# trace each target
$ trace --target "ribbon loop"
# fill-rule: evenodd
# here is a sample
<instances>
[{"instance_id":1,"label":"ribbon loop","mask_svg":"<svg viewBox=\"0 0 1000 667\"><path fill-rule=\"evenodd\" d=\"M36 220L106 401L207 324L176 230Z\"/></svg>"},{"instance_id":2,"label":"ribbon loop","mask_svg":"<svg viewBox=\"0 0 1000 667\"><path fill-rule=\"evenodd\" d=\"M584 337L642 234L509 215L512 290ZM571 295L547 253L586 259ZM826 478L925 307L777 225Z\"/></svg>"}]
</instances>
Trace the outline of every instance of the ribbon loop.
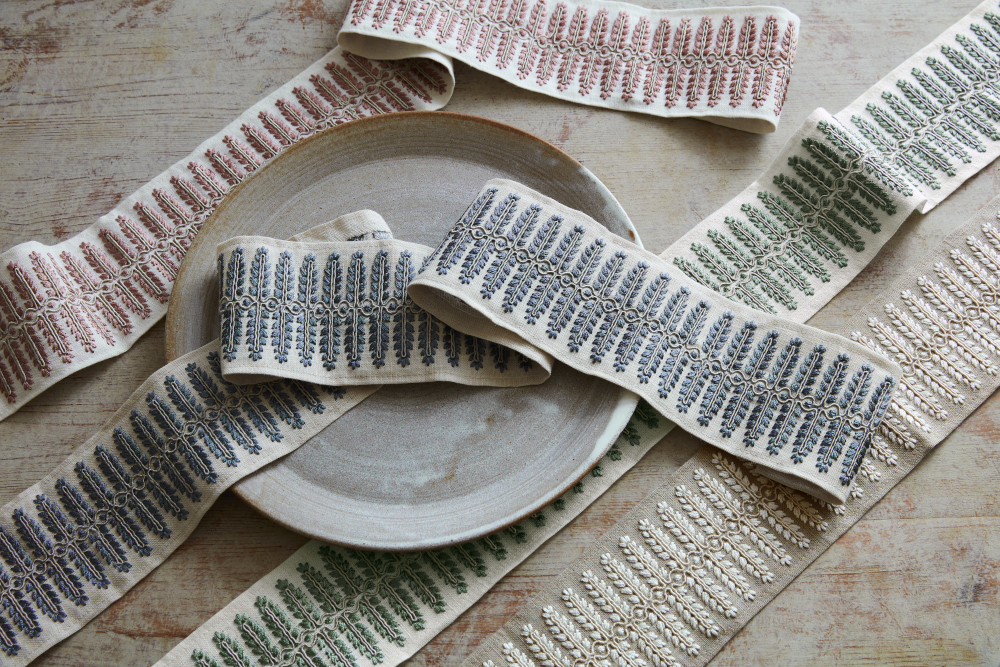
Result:
<instances>
[{"instance_id":1,"label":"ribbon loop","mask_svg":"<svg viewBox=\"0 0 1000 667\"><path fill-rule=\"evenodd\" d=\"M891 398L900 369L885 358L852 341L734 303L689 279L665 260L611 234L592 219L519 184L499 179L490 181L410 284L412 300L454 327L471 327L487 339L506 330L579 370L633 391L682 428L737 456L757 463L769 477L832 503L842 504Z\"/></svg>"}]
</instances>

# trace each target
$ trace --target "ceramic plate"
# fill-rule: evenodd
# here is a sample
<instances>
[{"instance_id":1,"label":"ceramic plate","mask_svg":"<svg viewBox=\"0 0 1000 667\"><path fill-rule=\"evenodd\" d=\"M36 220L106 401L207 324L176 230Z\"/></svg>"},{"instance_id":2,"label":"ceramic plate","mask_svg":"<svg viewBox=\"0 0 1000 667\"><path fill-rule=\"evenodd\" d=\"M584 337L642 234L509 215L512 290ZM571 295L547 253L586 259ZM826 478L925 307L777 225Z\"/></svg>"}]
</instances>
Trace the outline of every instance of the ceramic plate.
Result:
<instances>
[{"instance_id":1,"label":"ceramic plate","mask_svg":"<svg viewBox=\"0 0 1000 667\"><path fill-rule=\"evenodd\" d=\"M534 513L568 490L599 461L626 423L635 405L634 395L558 364L551 379L536 387L491 389L436 383L384 387L290 455L235 485L235 493L278 523L324 542L381 550L411 550L441 547L488 534ZM238 187L208 219L183 264L171 298L167 324L167 356L172 360L218 337L216 244L238 234L285 238L359 208L375 209L384 217L397 238L435 247L490 177L515 179L565 204L585 212L622 237L636 239L634 227L615 198L592 173L557 148L520 130L481 118L441 112L412 112L371 117L326 130L294 145Z\"/></svg>"}]
</instances>

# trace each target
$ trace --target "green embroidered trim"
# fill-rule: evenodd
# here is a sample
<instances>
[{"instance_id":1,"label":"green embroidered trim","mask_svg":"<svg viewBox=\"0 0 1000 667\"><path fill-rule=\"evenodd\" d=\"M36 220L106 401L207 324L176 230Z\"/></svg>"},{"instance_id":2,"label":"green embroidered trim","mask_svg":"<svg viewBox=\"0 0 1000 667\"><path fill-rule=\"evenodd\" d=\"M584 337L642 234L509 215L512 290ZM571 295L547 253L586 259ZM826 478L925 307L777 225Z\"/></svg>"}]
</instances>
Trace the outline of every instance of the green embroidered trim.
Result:
<instances>
[{"instance_id":1,"label":"green embroidered trim","mask_svg":"<svg viewBox=\"0 0 1000 667\"><path fill-rule=\"evenodd\" d=\"M832 270L848 266L847 248L861 253L866 245L861 229L877 235L883 218L898 213L892 192L912 197L914 190L903 171L888 161L861 138L833 120L816 124L825 141L807 137L801 141L801 152L788 157L789 172L774 175L774 190L758 191L759 205L742 204L743 218L725 217L728 233L714 228L707 231L710 244L694 242L690 247L698 262L679 257L672 259L690 278L713 290L756 309L777 314L776 304L788 310L797 310L796 292L809 296L815 294L814 281L830 282Z\"/></svg>"},{"instance_id":2,"label":"green embroidered trim","mask_svg":"<svg viewBox=\"0 0 1000 667\"><path fill-rule=\"evenodd\" d=\"M912 68L911 73L914 80L899 80L896 85L901 94L884 91L881 96L883 104L868 103L865 108L872 120L855 115L850 119L865 138L889 156L892 163L903 169L916 181L936 190L943 186L937 172L953 178L957 173L955 162L968 163L973 159L972 153L985 153L989 149L983 140L1000 141L1000 89L1000 19L994 13L985 13L985 24L974 23L969 26L972 35L961 34L954 36L959 48L947 45L940 47L941 58L929 57L925 60L925 68Z\"/></svg>"},{"instance_id":3,"label":"green embroidered trim","mask_svg":"<svg viewBox=\"0 0 1000 667\"><path fill-rule=\"evenodd\" d=\"M547 524L546 511L565 511L567 503L566 495L524 521L477 540L441 550L410 554L377 553L322 546L318 550L318 556L297 565L298 582L279 578L273 593L256 596L254 614L240 613L232 617L236 632L215 632L212 638L215 654L204 648L192 651L191 662L198 667L290 667L300 665L315 667L362 667L359 663L376 665L384 662L386 645L406 646L407 632L425 631L428 613L440 614L448 611L445 588L460 594L468 592L468 579L491 577L491 564L507 560L509 548L531 541ZM621 459L621 441L633 446L641 445L640 426L650 430L659 428L660 416L642 400L628 425L601 462L610 464ZM582 494L587 477L573 491Z\"/></svg>"}]
</instances>

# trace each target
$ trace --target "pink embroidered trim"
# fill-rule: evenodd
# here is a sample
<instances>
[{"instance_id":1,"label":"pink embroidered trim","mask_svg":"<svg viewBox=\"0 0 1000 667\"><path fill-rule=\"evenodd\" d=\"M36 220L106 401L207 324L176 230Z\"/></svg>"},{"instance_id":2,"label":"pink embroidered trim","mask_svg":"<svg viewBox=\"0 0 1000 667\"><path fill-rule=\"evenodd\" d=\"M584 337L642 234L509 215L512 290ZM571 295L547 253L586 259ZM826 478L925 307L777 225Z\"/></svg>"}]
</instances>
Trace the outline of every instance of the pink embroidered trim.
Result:
<instances>
[{"instance_id":1,"label":"pink embroidered trim","mask_svg":"<svg viewBox=\"0 0 1000 667\"><path fill-rule=\"evenodd\" d=\"M474 47L477 61L490 61L501 71L511 68L522 81L533 74L539 87L554 81L561 92L576 86L580 96L589 96L597 85L602 100L618 94L625 102L640 94L646 106L660 100L669 109L683 100L689 109L705 103L709 108L724 103L737 108L749 94L755 109L765 105L773 96L774 114L779 115L787 89L797 41L796 25L771 17L746 16L741 23L727 15L715 26L711 17L674 19L660 18L654 27L652 18L620 11L614 17L603 7L594 13L587 7L558 2L551 7L541 0L433 0L354 0L349 10L351 25L380 29L391 22L394 34L410 30L418 40L434 36L438 45L450 47L461 55Z\"/></svg>"},{"instance_id":2,"label":"pink embroidered trim","mask_svg":"<svg viewBox=\"0 0 1000 667\"><path fill-rule=\"evenodd\" d=\"M220 140L227 150L207 149L203 161L192 159L184 168L179 164L171 169L170 188L157 188L133 204L134 216L121 212L113 221L95 225L100 244L82 240L59 253L31 251L27 261L7 260L7 277L0 277L0 392L10 405L18 401L20 390L43 389L36 386L36 373L48 378L53 370L53 356L64 364L90 365L78 355L97 352L100 341L111 347L120 343L115 333L132 334L138 320L148 321L140 330L147 328L166 311L164 307L184 256L201 225L232 188L284 148L320 130L361 117L415 108L414 98L430 104L433 94L443 94L447 87L439 66L429 61L400 61L384 64L341 51L340 58L325 65L325 75L313 74L306 85L293 87L291 96L274 101L274 111L259 111L259 124L242 123L242 137L226 135ZM16 256L17 248L4 254ZM150 299L162 306L150 306Z\"/></svg>"}]
</instances>

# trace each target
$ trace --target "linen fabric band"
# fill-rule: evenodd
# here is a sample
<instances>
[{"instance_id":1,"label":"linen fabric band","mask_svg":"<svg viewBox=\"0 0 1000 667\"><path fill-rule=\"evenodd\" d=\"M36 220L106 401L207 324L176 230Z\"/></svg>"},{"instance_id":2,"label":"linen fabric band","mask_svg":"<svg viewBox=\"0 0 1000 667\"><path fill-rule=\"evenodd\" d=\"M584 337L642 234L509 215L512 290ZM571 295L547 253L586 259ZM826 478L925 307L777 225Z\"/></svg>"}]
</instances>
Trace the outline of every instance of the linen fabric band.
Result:
<instances>
[{"instance_id":1,"label":"linen fabric band","mask_svg":"<svg viewBox=\"0 0 1000 667\"><path fill-rule=\"evenodd\" d=\"M432 248L393 239L390 231L347 235L343 241L284 241L263 237L235 237L219 246L220 324L222 376L238 385L278 378L295 379L329 385L360 385L447 381L476 386L521 386L541 383L551 375L552 357L510 336L482 340L447 325L412 301L406 290ZM388 229L380 215L369 210L346 215L329 225L344 224L345 218L356 224Z\"/></svg>"},{"instance_id":2,"label":"linen fabric band","mask_svg":"<svg viewBox=\"0 0 1000 667\"><path fill-rule=\"evenodd\" d=\"M760 464L772 478L829 502L842 503L891 398L898 372L892 363L822 331L768 315L723 298L685 276L661 258L611 234L592 219L519 184L499 179L490 181L410 284L412 300L452 326L491 340L499 332L510 332L579 371L600 377L636 393L679 426L718 447Z\"/></svg>"},{"instance_id":3,"label":"linen fabric band","mask_svg":"<svg viewBox=\"0 0 1000 667\"><path fill-rule=\"evenodd\" d=\"M219 245L221 358L226 379L283 377L335 385L414 382L448 379L467 384L510 386L545 380L553 358L636 393L681 427L715 445L761 464L767 475L829 502L842 503L891 399L899 368L867 347L736 304L676 273L664 260L612 234L594 220L515 182L491 180L435 250L391 239L319 243L282 242L260 237L237 237ZM446 329L454 340L437 349Z\"/></svg>"},{"instance_id":4,"label":"linen fabric band","mask_svg":"<svg viewBox=\"0 0 1000 667\"><path fill-rule=\"evenodd\" d=\"M3 391L15 408L40 390L75 369L111 355L124 349L163 313L173 270L204 217L224 198L229 189L286 146L311 134L316 128L381 111L440 106L450 93L448 72L424 61L385 64L372 62L338 50L253 109L187 159L153 181L85 234L54 247L20 246L4 258L11 278L0 288L3 316L15 325L7 327L3 341ZM218 401L214 387L239 393L244 390L214 378L209 388L213 361L206 355L187 364L175 361L170 376L156 375L149 380L149 400L176 411L190 405L194 418L220 419L221 430L188 425L185 420L157 422L150 411L144 418L138 393L129 403L136 402L137 424L150 421L167 433L169 428L180 427L184 435L154 456L128 444L125 434L144 448L148 447L137 432L102 430L104 443L115 443L117 464L89 441L78 455L43 482L52 498L37 499L35 486L21 496L26 502L15 501L4 508L1 520L6 535L15 536L2 556L5 570L0 576L0 592L4 600L2 624L23 648L9 662L22 665L48 646L72 632L120 593L119 581L129 587L174 547L161 550L160 540L176 545L186 526L188 531L193 521L182 522L167 511L161 522L131 492L136 486L107 487L107 481L128 470L133 459L142 472L142 459L135 451L153 461L147 472L183 489L186 482L182 474L175 481L166 470L181 447L185 452L202 437L216 438L218 433L247 432L235 418L197 401ZM998 77L998 33L993 1L981 6L932 45L861 99L865 109L850 107L851 118L836 117L842 125L863 138L866 151L860 156L884 159L919 183L923 194L922 210L933 205L971 174L996 156L995 126L997 95L993 85ZM776 288L765 287L773 277L794 281L797 273L774 262L777 255L767 253L775 227L761 211L783 226L786 220L777 215L781 207L768 200L771 185L785 188L778 193L794 203L812 201L831 202L824 189L832 182L853 192L852 185L839 175L844 160L821 150L811 160L786 165L798 178L758 181L761 187L736 200L732 206L747 217L753 226L741 225L736 215L716 214L714 224L725 225L706 237L713 243L729 231L740 245L715 246L698 239L700 246L677 244L665 254L677 267L690 249L689 263L703 260L725 272L723 260L736 264L737 275L744 275L766 295ZM641 645L648 656L663 655L670 645L679 646L685 623L698 646L688 643L683 651L675 651L670 659L698 664L707 660L761 606L771 599L805 564L820 554L828 542L821 538L808 542L808 552L786 570L768 564L769 553L761 556L766 566L778 568L778 576L753 588L752 600L733 598L736 609L705 604L687 621L685 607L675 614L683 626L671 625L678 638ZM580 605L559 616L572 594L563 600L562 590L527 607L504 634L486 644L476 660L525 664L524 657L531 654L548 664L547 654L536 652L534 646L551 651L554 642L562 641L560 626L568 632L574 629L562 621L569 616L585 622L590 609L620 598L630 602L633 589L616 573L609 588L595 581L589 590L606 592L604 599L587 593L593 601L591 608ZM892 434L914 425L894 401L893 409L899 421L888 435L874 439L869 454L852 489L852 497L845 508L826 508L827 524L817 523L815 528L832 539L856 520L877 498L872 497L888 490L922 454L930 436L919 435L894 441ZM796 300L795 308L771 306L797 322L806 319L863 266L899 223L889 226L870 226L857 233L869 240L860 251L858 244L843 243L851 252L824 254L824 243L797 236L787 240L785 249L807 248L831 262L830 277L816 276L812 292L799 290L809 298ZM703 497L684 500L683 512L726 510L728 497L698 470L722 480L738 503L738 517L750 513L750 525L762 525L751 513L761 507L725 480L739 480L748 475L721 459L714 461L708 448L674 479ZM263 418L245 417L261 443L277 426L302 423L301 433L309 430L309 406L317 406L315 395L280 392L265 398ZM687 545L675 556L684 564L689 545L718 543L715 536L704 538L710 526L708 515L693 520L701 531L701 541L687 541L682 524L669 525L654 511L650 519L662 522L668 534ZM859 194L860 200L840 199L840 203L821 208L815 219L827 222L846 215L866 218L852 202L859 201L869 210L880 205ZM777 506L785 518L795 516L799 527L812 521L812 514L794 515L806 505L786 500L778 488L750 481L768 499L779 498ZM730 561L737 570L723 568L708 574L717 578L706 591L726 593L739 586L738 569L747 566ZM895 356L908 374L924 371L906 358L907 351L920 349L874 341ZM163 524L171 529L170 538L148 539L151 556L136 558L133 545L145 549L138 535L154 535L147 522L162 531ZM927 420L931 429L943 430L947 426L937 422L960 418L965 407L959 402L949 407L944 419L932 414ZM521 637L521 617L546 628L530 644ZM937 337L934 319L924 314L914 320L932 343ZM757 542L758 534L751 532L740 542L749 549L771 550L769 541ZM979 382L980 386L958 384L958 394L991 390L995 385ZM136 561L128 576L117 571L110 563L121 563L122 556ZM861 161L856 163L866 175L877 177L881 164ZM879 315L869 318L896 328L884 304ZM111 329L97 324L112 321L106 313L125 313L127 322L120 317ZM80 587L91 600L83 606L70 606L60 595L81 603ZM89 523L90 528L71 531L68 517ZM109 299L130 299L131 306L116 308L105 303ZM100 470L106 477L103 489L96 485L90 471ZM124 408L115 416L131 429L131 413ZM779 541L797 539L782 521ZM78 501L88 501L105 507L90 514ZM218 480L240 471L239 464L234 468L220 468ZM284 633L279 641L289 641L306 635L295 631ZM976 280L960 273L980 295L986 294ZM147 518L125 520L133 507ZM202 460L194 450L186 460L197 466ZM395 568L388 564L384 581L391 582ZM107 564L107 576L93 567L94 562ZM859 325L858 340L874 334ZM159 497L169 504L172 497L160 486ZM596 546L592 553L613 551L603 543ZM579 573L570 573L567 580L577 587ZM668 553L648 544L664 562ZM981 258L971 255L981 269L989 265ZM616 530L631 530L628 517ZM152 490L160 481L152 480L148 497L157 498ZM109 588L100 588L104 575L112 582ZM114 343L107 343L101 331L109 331ZM616 477L609 475L598 481L609 485ZM15 548L19 536L30 546ZM117 551L105 538L120 540ZM664 488L681 502L678 490ZM161 445L155 437L149 440L154 450ZM300 404L289 403L282 397L290 395ZM888 470L882 473L874 461L883 463ZM583 637L579 632L570 632L568 639ZM230 457L225 448L220 448L220 458ZM82 269L91 267L100 281ZM53 362L55 357L66 362L61 367ZM603 649L613 644L588 644ZM722 292L727 290L722 281L716 280ZM931 303L931 296L919 296L926 303ZM353 389L342 397L350 402ZM869 488L881 478L882 487ZM890 450L880 446L881 441L891 444ZM162 387L159 404L155 388ZM966 301L958 304L972 313ZM330 406L321 396L324 412ZM650 513L645 505L635 511ZM913 393L913 405L922 410ZM903 335L907 341L916 329ZM206 493L201 501L215 497ZM282 438L280 447L291 443ZM64 264L54 264L56 255ZM800 212L793 220L805 219ZM706 276L717 275L705 268ZM201 515L191 511L189 519ZM771 169L785 168L782 162ZM87 584L92 575L97 583ZM704 631L698 624L705 618ZM696 483L706 479L704 488ZM21 634L22 622L28 631ZM268 443L261 451L270 452ZM823 130L817 126L806 131ZM76 550L65 548L72 543ZM109 257L116 263L103 261Z\"/></svg>"},{"instance_id":5,"label":"linen fabric band","mask_svg":"<svg viewBox=\"0 0 1000 667\"><path fill-rule=\"evenodd\" d=\"M455 0L353 0L337 42L351 52L374 59L431 58L449 66L451 57L523 88L573 102L666 117L691 116L741 130L760 133L775 131L789 82L798 38L798 17L781 7L756 7L654 10L618 2L534 0L493 0L486 2Z\"/></svg>"}]
</instances>

